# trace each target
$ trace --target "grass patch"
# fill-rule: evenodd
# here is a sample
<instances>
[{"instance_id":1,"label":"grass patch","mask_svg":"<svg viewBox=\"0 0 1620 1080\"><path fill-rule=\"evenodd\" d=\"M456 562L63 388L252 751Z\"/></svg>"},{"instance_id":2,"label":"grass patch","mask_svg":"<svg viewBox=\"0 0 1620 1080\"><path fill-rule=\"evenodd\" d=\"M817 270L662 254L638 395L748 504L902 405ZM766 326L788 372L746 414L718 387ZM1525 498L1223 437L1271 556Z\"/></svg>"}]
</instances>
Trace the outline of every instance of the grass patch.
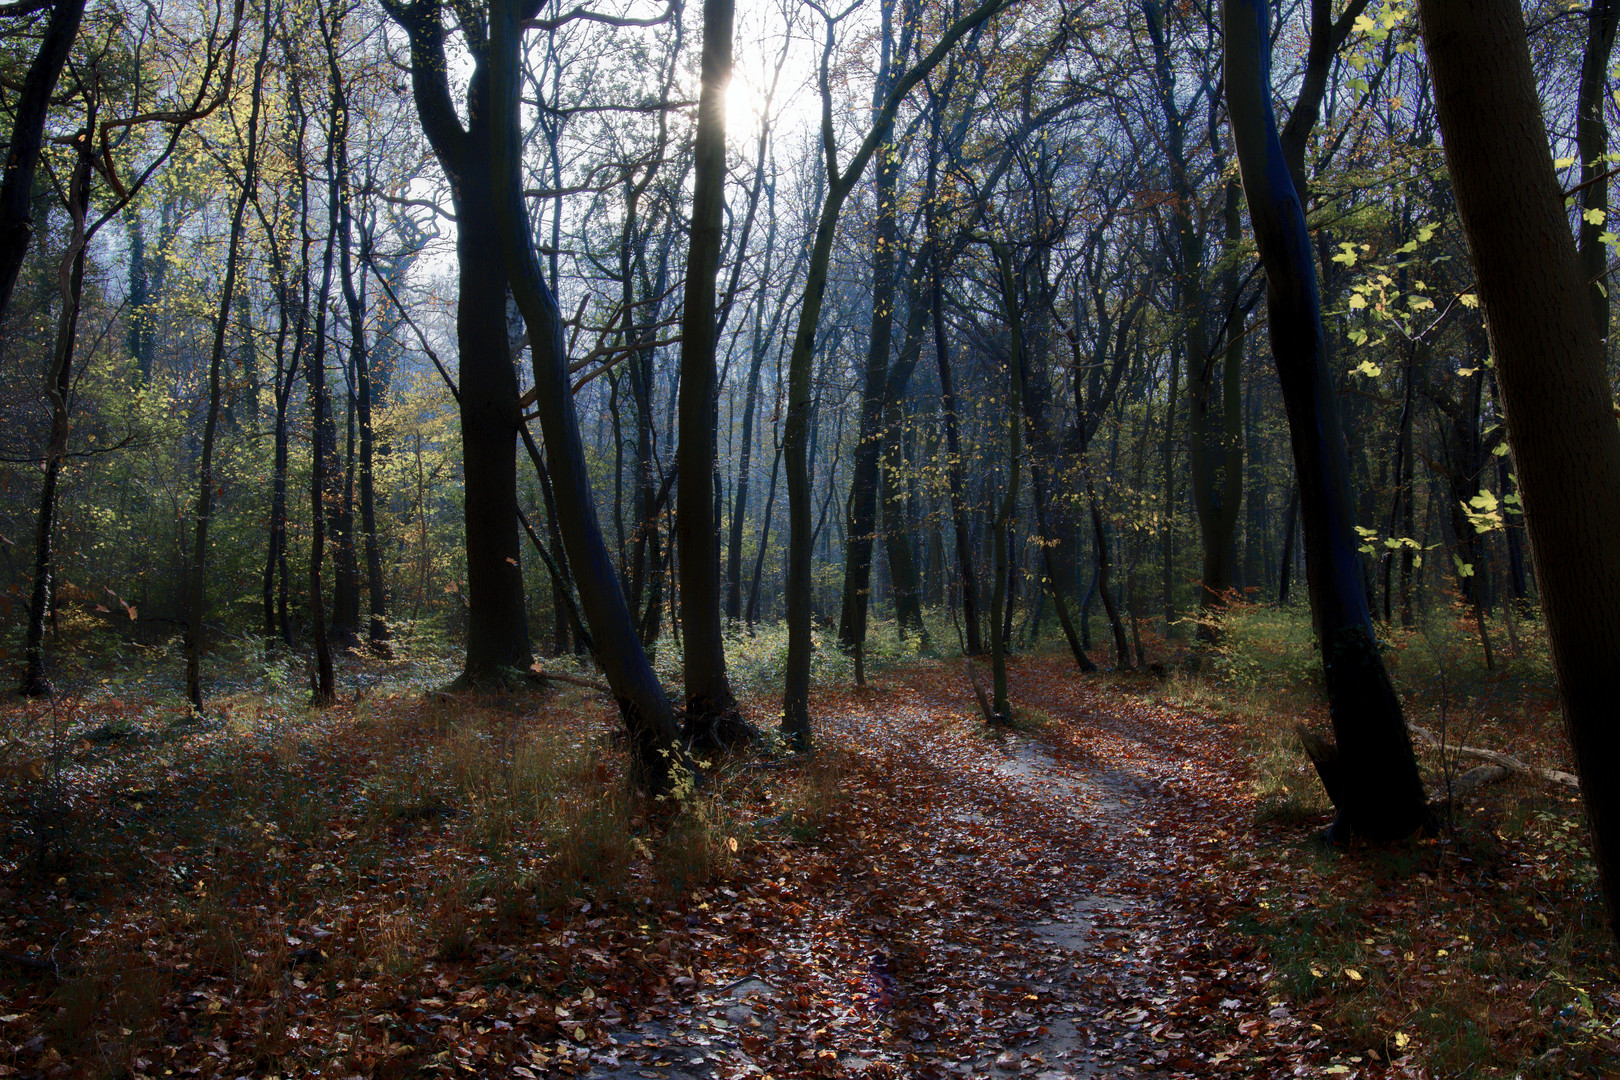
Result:
<instances>
[{"instance_id":1,"label":"grass patch","mask_svg":"<svg viewBox=\"0 0 1620 1080\"><path fill-rule=\"evenodd\" d=\"M1231 926L1267 952L1276 995L1318 1025L1338 1052L1368 1060L1405 1061L1404 1069L1438 1077L1595 1075L1620 1055L1620 972L1602 914L1578 799L1568 790L1517 777L1482 789L1452 807L1437 836L1379 850L1359 846L1327 854L1313 840L1333 811L1293 732L1300 721L1325 732L1329 727L1308 611L1239 606L1227 618L1225 640L1194 673L1176 672L1160 687L1160 698L1183 709L1232 719L1253 764L1250 792L1260 857L1272 866L1272 888ZM1449 741L1500 750L1540 766L1568 769L1542 626L1520 613L1511 654L1501 618L1487 625L1496 654L1487 668L1471 610L1441 610L1411 630L1382 629L1385 660L1411 722L1446 733ZM1431 797L1471 764L1419 745L1419 759Z\"/></svg>"}]
</instances>

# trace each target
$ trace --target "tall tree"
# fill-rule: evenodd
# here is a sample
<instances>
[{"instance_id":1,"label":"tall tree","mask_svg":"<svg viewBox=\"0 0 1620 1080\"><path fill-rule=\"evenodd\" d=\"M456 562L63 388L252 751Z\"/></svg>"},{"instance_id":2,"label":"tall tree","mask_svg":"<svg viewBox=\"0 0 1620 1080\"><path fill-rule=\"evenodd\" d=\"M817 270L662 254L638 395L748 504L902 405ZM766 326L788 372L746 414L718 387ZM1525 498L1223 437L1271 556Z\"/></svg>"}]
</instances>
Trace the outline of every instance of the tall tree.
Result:
<instances>
[{"instance_id":1,"label":"tall tree","mask_svg":"<svg viewBox=\"0 0 1620 1080\"><path fill-rule=\"evenodd\" d=\"M1516 464L1566 727L1574 754L1611 930L1620 935L1620 787L1612 782L1612 764L1620 754L1620 730L1614 723L1614 703L1620 695L1620 566L1614 555L1620 531L1620 433L1615 424L1602 347L1581 262L1550 158L1521 8L1511 0L1424 0L1420 12L1448 167L1488 323L1499 388L1507 414L1509 443Z\"/></svg>"},{"instance_id":2,"label":"tall tree","mask_svg":"<svg viewBox=\"0 0 1620 1080\"><path fill-rule=\"evenodd\" d=\"M534 12L520 10L529 0L492 0L484 77L491 137L486 175L492 179L493 211L504 268L528 328L539 412L564 544L596 651L627 728L632 746L632 764L639 781L656 792L668 792L689 766L679 745L673 710L642 647L601 534L589 480L569 378L563 320L534 252L520 183L518 117L520 23Z\"/></svg>"},{"instance_id":3,"label":"tall tree","mask_svg":"<svg viewBox=\"0 0 1620 1080\"><path fill-rule=\"evenodd\" d=\"M1268 322L1274 361L1288 415L1306 545L1307 578L1337 748L1317 764L1340 815L1329 835L1337 839L1352 831L1380 841L1408 835L1428 820L1424 794L1400 704L1377 650L1353 526L1348 457L1329 368L1314 258L1302 203L1282 149L1272 105L1270 15L1268 0L1224 0L1226 101L1248 208L1268 286Z\"/></svg>"},{"instance_id":4,"label":"tall tree","mask_svg":"<svg viewBox=\"0 0 1620 1080\"><path fill-rule=\"evenodd\" d=\"M718 530L712 481L717 437L715 295L722 237L723 191L726 167L725 96L732 68L733 0L704 0L700 95L694 150L694 187L680 349L679 438L677 453L677 531L687 739L701 746L726 745L743 736L727 672L721 623Z\"/></svg>"},{"instance_id":5,"label":"tall tree","mask_svg":"<svg viewBox=\"0 0 1620 1080\"><path fill-rule=\"evenodd\" d=\"M488 32L478 5L455 5L452 9L472 66L468 76L463 124L452 97L441 0L383 0L385 10L405 31L410 41L412 90L420 122L441 168L450 180L457 222L456 246L458 269L456 320L458 350L467 574L468 629L464 670L459 683L473 685L502 680L504 670L526 668L532 659L525 613L517 515L515 446L520 418L518 387L507 334L507 277L500 260L490 257L500 246L490 171L492 131L490 118Z\"/></svg>"},{"instance_id":6,"label":"tall tree","mask_svg":"<svg viewBox=\"0 0 1620 1080\"><path fill-rule=\"evenodd\" d=\"M818 221L789 366L788 401L783 440L787 471L790 526L786 598L789 645L784 680L783 729L796 747L808 750L811 738L808 697L811 656L811 562L813 542L810 472L810 372L838 218L847 199L885 137L888 126L908 92L931 72L963 36L1005 7L1010 0L986 0L950 25L931 51L896 80L865 138L845 168L839 169L833 114L831 60L836 42L836 19L828 17L819 73L822 102L821 129L827 186Z\"/></svg>"},{"instance_id":7,"label":"tall tree","mask_svg":"<svg viewBox=\"0 0 1620 1080\"><path fill-rule=\"evenodd\" d=\"M202 710L201 664L208 608L206 591L210 527L215 501L214 451L222 394L221 378L232 303L235 293L248 204L253 199L257 183L260 111L265 71L271 48L270 7L266 3L262 13L260 45L251 90L240 185L232 212L221 291L217 309L208 365L208 396L200 453L195 521L195 536L187 601L186 644L187 649L186 680L187 697L196 713Z\"/></svg>"}]
</instances>

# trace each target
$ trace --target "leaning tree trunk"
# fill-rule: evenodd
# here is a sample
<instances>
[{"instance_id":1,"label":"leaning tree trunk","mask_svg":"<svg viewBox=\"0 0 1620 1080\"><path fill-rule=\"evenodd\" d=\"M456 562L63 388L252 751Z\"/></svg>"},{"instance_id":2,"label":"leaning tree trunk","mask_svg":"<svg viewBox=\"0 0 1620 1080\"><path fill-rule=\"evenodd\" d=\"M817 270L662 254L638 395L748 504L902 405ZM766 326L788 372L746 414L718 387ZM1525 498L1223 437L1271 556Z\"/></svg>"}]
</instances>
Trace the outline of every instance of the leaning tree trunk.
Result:
<instances>
[{"instance_id":1,"label":"leaning tree trunk","mask_svg":"<svg viewBox=\"0 0 1620 1080\"><path fill-rule=\"evenodd\" d=\"M1572 744L1611 928L1620 934L1620 789L1610 774L1620 752L1620 729L1614 724L1614 703L1620 696L1620 566L1614 551L1620 532L1620 430L1616 429L1601 342L1557 177L1552 168L1521 9L1512 0L1425 0L1420 9L1448 165L1485 312L1538 578L1568 737Z\"/></svg>"},{"instance_id":2,"label":"leaning tree trunk","mask_svg":"<svg viewBox=\"0 0 1620 1080\"><path fill-rule=\"evenodd\" d=\"M641 644L599 527L568 376L563 320L527 238L532 235L520 186L518 112L520 24L517 0L494 0L491 6L488 87L492 136L486 175L492 178L493 218L497 222L505 273L529 330L537 404L552 475L564 545L599 659L633 743L632 766L640 782L655 792L669 793L690 766L679 746L673 711Z\"/></svg>"},{"instance_id":3,"label":"leaning tree trunk","mask_svg":"<svg viewBox=\"0 0 1620 1080\"><path fill-rule=\"evenodd\" d=\"M23 81L15 107L13 125L7 147L3 178L0 182L0 321L4 320L33 232L32 207L35 171L43 143L44 128L55 87L76 38L86 5L85 0L56 0L38 50Z\"/></svg>"},{"instance_id":4,"label":"leaning tree trunk","mask_svg":"<svg viewBox=\"0 0 1620 1080\"><path fill-rule=\"evenodd\" d=\"M1261 260L1268 280L1268 316L1274 359L1289 421L1306 542L1307 579L1337 746L1334 758L1317 764L1340 812L1329 837L1353 831L1375 840L1390 840L1410 834L1428 819L1423 791L1400 703L1378 653L1354 533L1348 457L1329 369L1313 255L1302 204L1285 160L1272 107L1268 0L1226 0L1224 7L1226 93L1232 133Z\"/></svg>"}]
</instances>

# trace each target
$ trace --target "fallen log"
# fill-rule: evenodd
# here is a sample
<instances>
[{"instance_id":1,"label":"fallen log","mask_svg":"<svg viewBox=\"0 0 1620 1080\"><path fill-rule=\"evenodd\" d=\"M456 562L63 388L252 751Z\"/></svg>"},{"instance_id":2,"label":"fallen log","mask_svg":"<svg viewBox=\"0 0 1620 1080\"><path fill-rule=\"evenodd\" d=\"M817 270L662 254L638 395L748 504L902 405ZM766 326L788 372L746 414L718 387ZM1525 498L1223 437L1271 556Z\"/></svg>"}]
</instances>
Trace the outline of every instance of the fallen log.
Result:
<instances>
[{"instance_id":1,"label":"fallen log","mask_svg":"<svg viewBox=\"0 0 1620 1080\"><path fill-rule=\"evenodd\" d=\"M1452 753L1489 762L1514 772L1570 787L1578 787L1578 778L1574 775L1564 771L1539 768L1506 754L1486 749L1446 743L1435 733L1419 726L1408 724L1409 731L1431 745L1442 747Z\"/></svg>"},{"instance_id":2,"label":"fallen log","mask_svg":"<svg viewBox=\"0 0 1620 1080\"><path fill-rule=\"evenodd\" d=\"M541 679L559 682L594 690L612 695L613 690L607 685L597 681L554 672L531 667L531 671Z\"/></svg>"}]
</instances>

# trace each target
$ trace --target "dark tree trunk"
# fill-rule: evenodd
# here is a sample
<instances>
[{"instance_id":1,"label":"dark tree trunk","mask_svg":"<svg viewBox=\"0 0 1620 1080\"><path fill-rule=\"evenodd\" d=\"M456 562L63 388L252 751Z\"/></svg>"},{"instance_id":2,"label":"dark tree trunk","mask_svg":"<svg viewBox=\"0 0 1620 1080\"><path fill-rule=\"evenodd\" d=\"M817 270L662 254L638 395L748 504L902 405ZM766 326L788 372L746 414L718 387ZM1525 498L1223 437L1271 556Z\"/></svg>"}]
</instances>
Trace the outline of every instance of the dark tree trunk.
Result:
<instances>
[{"instance_id":1,"label":"dark tree trunk","mask_svg":"<svg viewBox=\"0 0 1620 1080\"><path fill-rule=\"evenodd\" d=\"M459 683L470 685L504 681L511 669L525 670L532 661L526 622L517 517L515 447L520 416L517 385L507 333L507 273L500 260L490 257L503 243L495 212L490 159L492 148L488 61L483 49L475 49L467 93L467 122L464 128L450 96L440 5L432 0L390 1L384 6L410 37L413 93L423 129L456 194L458 271L457 315L467 568L468 630L465 667Z\"/></svg>"},{"instance_id":2,"label":"dark tree trunk","mask_svg":"<svg viewBox=\"0 0 1620 1080\"><path fill-rule=\"evenodd\" d=\"M491 207L506 271L529 331L537 404L553 479L564 545L600 662L623 716L632 745L632 767L640 783L661 794L671 791L690 764L679 747L673 710L642 647L600 531L569 381L563 320L533 251L520 182L518 118L519 61L522 12L516 0L494 0L491 7L489 48L484 72L491 135L485 176L493 178Z\"/></svg>"},{"instance_id":3,"label":"dark tree trunk","mask_svg":"<svg viewBox=\"0 0 1620 1080\"><path fill-rule=\"evenodd\" d=\"M358 429L359 454L357 462L351 454L350 469L357 482L360 513L360 540L364 549L368 600L367 641L373 652L385 656L390 653L387 607L380 548L377 538L374 481L375 442L373 424L373 394L372 363L365 332L365 295L363 286L357 287L351 259L352 236L355 230L353 206L354 193L345 185L340 214L341 219L340 278L350 325L349 362L354 381L353 420ZM362 226L360 230L361 261L368 260L369 237ZM343 149L339 174L347 176L347 153ZM352 563L355 555L351 520L349 556ZM331 74L335 84L339 76L334 62ZM357 588L354 619L358 622Z\"/></svg>"},{"instance_id":4,"label":"dark tree trunk","mask_svg":"<svg viewBox=\"0 0 1620 1080\"><path fill-rule=\"evenodd\" d=\"M1271 103L1269 7L1265 0L1225 0L1226 93L1232 132L1261 260L1268 280L1268 316L1274 359L1288 415L1306 537L1307 576L1336 740L1340 816L1333 835L1352 830L1377 841L1408 835L1428 819L1424 794L1401 708L1377 650L1354 531L1347 454L1328 365L1314 261L1301 199L1286 164Z\"/></svg>"},{"instance_id":5,"label":"dark tree trunk","mask_svg":"<svg viewBox=\"0 0 1620 1080\"><path fill-rule=\"evenodd\" d=\"M85 0L56 0L38 49L24 79L16 104L0 188L0 322L4 321L34 229L32 210L34 178L53 92L74 43L86 5Z\"/></svg>"},{"instance_id":6,"label":"dark tree trunk","mask_svg":"<svg viewBox=\"0 0 1620 1080\"><path fill-rule=\"evenodd\" d=\"M85 220L88 211L92 164L88 148L81 147L70 179L68 207L72 222L71 240L59 272L60 307L54 348L46 381L51 413L50 431L46 448L34 556L34 570L24 648L25 673L19 692L27 696L45 696L52 692L46 661L44 635L53 600L56 566L54 540L59 480L66 449L69 428L72 369L83 284L86 245Z\"/></svg>"},{"instance_id":7,"label":"dark tree trunk","mask_svg":"<svg viewBox=\"0 0 1620 1080\"><path fill-rule=\"evenodd\" d=\"M941 412L946 444L946 470L965 631L965 653L971 657L983 654L978 598L979 584L974 570L972 529L964 499L957 407L944 315L941 259L935 258L930 268L930 299L934 342L941 397ZM932 228L933 217L931 208L928 219Z\"/></svg>"},{"instance_id":8,"label":"dark tree trunk","mask_svg":"<svg viewBox=\"0 0 1620 1080\"><path fill-rule=\"evenodd\" d=\"M700 99L694 147L694 190L683 314L680 367L676 537L679 571L687 740L703 748L727 746L747 736L727 674L721 621L718 528L713 479L717 439L715 289L719 270L725 167L725 87L732 73L733 0L704 0Z\"/></svg>"},{"instance_id":9,"label":"dark tree trunk","mask_svg":"<svg viewBox=\"0 0 1620 1080\"><path fill-rule=\"evenodd\" d=\"M1426 0L1419 10L1448 166L1489 324L1491 345L1519 481L1566 726L1574 754L1611 929L1620 932L1620 786L1613 783L1612 764L1620 755L1620 731L1612 720L1620 692L1620 567L1613 554L1620 531L1620 433L1615 424L1602 344L1557 177L1553 173L1521 8L1509 0Z\"/></svg>"},{"instance_id":10,"label":"dark tree trunk","mask_svg":"<svg viewBox=\"0 0 1620 1080\"><path fill-rule=\"evenodd\" d=\"M1011 398L1008 409L1009 448L1006 486L994 525L994 583L991 602L993 700L994 718L1000 722L1011 721L1005 660L1008 643L1007 621L1004 617L1012 565L1008 550L1010 533L1018 502L1022 448L1022 430L1026 422L1023 404L1023 329L1010 252L998 242L992 247L999 272L1001 298L1009 332L1008 381Z\"/></svg>"},{"instance_id":11,"label":"dark tree trunk","mask_svg":"<svg viewBox=\"0 0 1620 1080\"><path fill-rule=\"evenodd\" d=\"M1581 205L1584 212L1580 223L1579 252L1598 333L1606 348L1609 333L1610 309L1607 274L1608 246L1602 240L1603 233L1614 228L1606 219L1609 206L1609 181L1604 174L1610 169L1606 115L1609 60L1620 24L1620 5L1613 0L1592 0L1588 16L1587 41L1583 52L1577 103L1576 140L1580 167Z\"/></svg>"},{"instance_id":12,"label":"dark tree trunk","mask_svg":"<svg viewBox=\"0 0 1620 1080\"><path fill-rule=\"evenodd\" d=\"M902 58L894 56L893 0L881 0L880 61L873 88L873 108L883 126L873 128L879 142L873 187L874 213L872 268L872 307L856 444L852 465L846 528L846 559L838 637L840 648L860 652L864 647L870 602L872 558L877 529L880 459L886 439L884 428L887 413L885 393L889 370L896 285L896 256L899 238L896 192L900 170L899 154L893 144L892 118L881 120L882 105L893 84L895 68ZM859 684L863 666L857 654L856 671Z\"/></svg>"},{"instance_id":13,"label":"dark tree trunk","mask_svg":"<svg viewBox=\"0 0 1620 1080\"><path fill-rule=\"evenodd\" d=\"M186 694L196 714L202 712L201 659L205 641L208 608L206 595L209 533L215 498L214 448L222 396L221 378L247 208L255 192L257 181L258 126L264 73L271 47L269 6L264 7L261 41L253 79L242 180L230 227L223 280L216 315L208 368L208 399L201 445L195 518L195 535L188 592L186 632Z\"/></svg>"},{"instance_id":14,"label":"dark tree trunk","mask_svg":"<svg viewBox=\"0 0 1620 1080\"><path fill-rule=\"evenodd\" d=\"M1285 514L1285 523L1280 558L1279 581L1277 599L1277 606L1286 607L1289 601L1290 588L1295 555L1296 528L1299 508L1299 491L1297 483L1291 491Z\"/></svg>"}]
</instances>

